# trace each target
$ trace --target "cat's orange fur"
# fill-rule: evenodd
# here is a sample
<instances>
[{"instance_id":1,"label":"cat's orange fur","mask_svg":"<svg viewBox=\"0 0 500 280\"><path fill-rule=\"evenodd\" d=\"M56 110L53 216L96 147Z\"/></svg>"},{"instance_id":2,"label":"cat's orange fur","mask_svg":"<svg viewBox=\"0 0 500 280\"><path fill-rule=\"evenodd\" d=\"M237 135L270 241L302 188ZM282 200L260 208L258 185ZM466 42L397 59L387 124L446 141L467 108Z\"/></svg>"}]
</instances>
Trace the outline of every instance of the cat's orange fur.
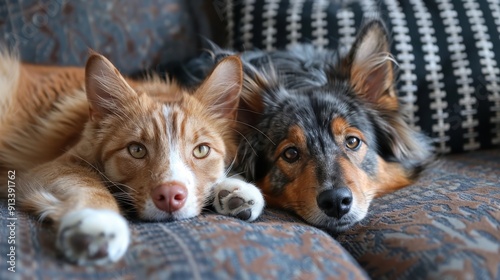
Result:
<instances>
[{"instance_id":1,"label":"cat's orange fur","mask_svg":"<svg viewBox=\"0 0 500 280\"><path fill-rule=\"evenodd\" d=\"M232 124L239 98L242 80L241 61L236 57L230 57L221 62L196 91L189 92L170 82L155 78L141 82L126 80L105 57L92 53L85 68L51 67L21 64L9 56L0 56L0 175L14 169L17 175L15 192L17 203L25 210L51 221L59 231L57 245L69 259L82 263L99 263L119 259L126 249L129 239L125 221L112 225L117 229L125 227L125 235L105 225L118 219L120 210L117 200L124 200L127 208L143 219L156 220L188 218L199 214L209 198L214 184L225 175L225 168L234 156L236 146L232 141ZM155 207L152 198L155 188L162 187L166 189L173 185L186 185L187 194L186 205L177 211L165 211ZM94 241L94 245L82 250L80 245ZM92 231L96 225L103 227L99 232ZM5 196L6 187L2 185L1 194Z\"/></svg>"}]
</instances>

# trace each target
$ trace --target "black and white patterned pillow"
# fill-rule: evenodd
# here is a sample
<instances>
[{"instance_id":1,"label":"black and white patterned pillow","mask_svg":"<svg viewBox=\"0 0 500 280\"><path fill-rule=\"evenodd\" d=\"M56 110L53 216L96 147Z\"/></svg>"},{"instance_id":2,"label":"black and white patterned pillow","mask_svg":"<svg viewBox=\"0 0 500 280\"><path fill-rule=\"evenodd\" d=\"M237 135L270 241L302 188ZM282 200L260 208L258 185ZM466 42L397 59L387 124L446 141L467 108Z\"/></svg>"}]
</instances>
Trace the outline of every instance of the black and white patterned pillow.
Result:
<instances>
[{"instance_id":1,"label":"black and white patterned pillow","mask_svg":"<svg viewBox=\"0 0 500 280\"><path fill-rule=\"evenodd\" d=\"M460 152L494 147L500 145L500 3L496 0L464 0L460 1L444 0L355 0L348 1L309 0L225 0L224 16L226 20L230 47L240 50L256 48L269 50L280 49L297 42L309 42L321 48L333 48L348 49L354 40L358 28L365 18L378 16L384 19L392 35L392 51L398 63L398 83L399 93L410 124L418 130L422 130L434 139L437 150L442 153Z\"/></svg>"}]
</instances>

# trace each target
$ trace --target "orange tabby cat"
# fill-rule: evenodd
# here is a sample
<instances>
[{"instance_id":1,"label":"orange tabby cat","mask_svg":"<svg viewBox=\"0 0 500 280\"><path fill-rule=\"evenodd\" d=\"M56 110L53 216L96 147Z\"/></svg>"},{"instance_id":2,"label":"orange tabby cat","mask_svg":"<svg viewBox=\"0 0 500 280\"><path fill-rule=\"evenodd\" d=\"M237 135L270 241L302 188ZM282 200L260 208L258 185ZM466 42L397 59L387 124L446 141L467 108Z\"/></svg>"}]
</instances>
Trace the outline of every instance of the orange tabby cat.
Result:
<instances>
[{"instance_id":1,"label":"orange tabby cat","mask_svg":"<svg viewBox=\"0 0 500 280\"><path fill-rule=\"evenodd\" d=\"M220 63L195 92L187 92L174 83L155 78L142 82L126 80L107 59L100 55L92 53L85 68L49 67L21 64L7 55L0 56L0 170L6 177L9 171L16 173L15 193L9 195L25 210L52 221L58 231L56 245L69 260L82 264L100 264L121 259L131 240L127 222L120 214L120 201L124 206L122 210L134 213L138 218L155 221L183 219L196 216L211 199L218 212L251 221L258 217L264 205L262 196L255 186L238 179L226 178L226 167L235 156L235 144L231 141L232 128L242 84L242 66L238 57L229 57ZM2 187L2 196L6 196L6 187Z\"/></svg>"}]
</instances>

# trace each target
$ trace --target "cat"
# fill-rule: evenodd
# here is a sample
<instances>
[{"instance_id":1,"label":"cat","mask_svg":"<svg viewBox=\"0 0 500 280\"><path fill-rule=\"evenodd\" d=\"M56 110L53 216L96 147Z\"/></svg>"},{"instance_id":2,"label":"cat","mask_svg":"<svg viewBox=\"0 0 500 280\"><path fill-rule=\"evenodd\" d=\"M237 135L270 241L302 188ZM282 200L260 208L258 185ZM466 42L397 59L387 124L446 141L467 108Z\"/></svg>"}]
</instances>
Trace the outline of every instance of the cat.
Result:
<instances>
[{"instance_id":1,"label":"cat","mask_svg":"<svg viewBox=\"0 0 500 280\"><path fill-rule=\"evenodd\" d=\"M220 62L200 86L192 92L182 88L175 82L154 77L141 81L124 78L108 59L92 51L84 68L46 66L22 64L10 55L2 54L0 60L0 173L15 175L16 181L9 183L9 189L16 192L7 194L7 187L2 186L1 196L12 198L21 209L38 216L41 220L50 221L57 231L56 246L68 260L81 265L100 265L119 260L125 253L130 242L130 231L123 212L143 220L158 221L185 219L199 215L203 207L212 202L217 212L249 221L255 220L263 210L264 204L262 194L255 186L238 178L229 178L226 171L235 156L236 148L232 129L242 85L242 65L238 56L229 57Z\"/></svg>"}]
</instances>

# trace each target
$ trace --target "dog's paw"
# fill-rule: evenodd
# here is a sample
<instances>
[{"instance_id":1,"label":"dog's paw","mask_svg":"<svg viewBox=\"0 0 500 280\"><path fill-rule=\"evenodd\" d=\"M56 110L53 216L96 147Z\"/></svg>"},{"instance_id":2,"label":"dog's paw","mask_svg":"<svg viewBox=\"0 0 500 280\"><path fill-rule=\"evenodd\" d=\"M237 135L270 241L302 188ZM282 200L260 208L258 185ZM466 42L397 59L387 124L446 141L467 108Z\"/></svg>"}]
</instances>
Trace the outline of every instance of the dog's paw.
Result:
<instances>
[{"instance_id":1,"label":"dog's paw","mask_svg":"<svg viewBox=\"0 0 500 280\"><path fill-rule=\"evenodd\" d=\"M67 213L62 219L59 228L56 244L58 248L70 261L75 262L80 265L100 265L119 260L125 253L130 242L130 233L127 222L121 215L109 210L85 209Z\"/></svg>"},{"instance_id":2,"label":"dog's paw","mask_svg":"<svg viewBox=\"0 0 500 280\"><path fill-rule=\"evenodd\" d=\"M255 185L248 183L241 179L233 178L225 178L224 180L217 184L214 190L214 201L213 203L214 207L218 213L239 218L239 219L247 221L253 221L259 217L263 210L264 206L264 199L262 194L258 188Z\"/></svg>"}]
</instances>

